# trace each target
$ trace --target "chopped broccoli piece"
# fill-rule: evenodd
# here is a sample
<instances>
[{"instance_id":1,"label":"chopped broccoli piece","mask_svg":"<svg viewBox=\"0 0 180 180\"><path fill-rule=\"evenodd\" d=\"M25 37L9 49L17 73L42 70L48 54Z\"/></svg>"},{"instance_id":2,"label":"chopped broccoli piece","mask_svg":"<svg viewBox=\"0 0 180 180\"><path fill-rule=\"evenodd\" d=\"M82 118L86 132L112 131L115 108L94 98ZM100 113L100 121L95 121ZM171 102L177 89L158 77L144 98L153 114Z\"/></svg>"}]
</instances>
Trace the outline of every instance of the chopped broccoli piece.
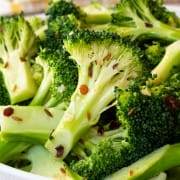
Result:
<instances>
[{"instance_id":1,"label":"chopped broccoli piece","mask_svg":"<svg viewBox=\"0 0 180 180\"><path fill-rule=\"evenodd\" d=\"M27 149L31 146L29 143L25 142L16 142L18 141L11 142L4 140L1 136L0 138L0 162L2 163L6 163L11 160L15 158L15 157L20 155L21 152Z\"/></svg>"},{"instance_id":2,"label":"chopped broccoli piece","mask_svg":"<svg viewBox=\"0 0 180 180\"><path fill-rule=\"evenodd\" d=\"M47 107L50 107L55 106L61 103L67 102L67 104L70 100L71 95L75 89L76 88L77 80L77 69L73 61L69 58L69 54L61 47L60 46L58 50L47 49L47 48L41 50L36 60L37 64L40 64L43 68L43 79L38 90L38 91L30 104L31 105L41 105L46 104ZM43 102L49 92L50 96L46 101L48 102Z\"/></svg>"},{"instance_id":3,"label":"chopped broccoli piece","mask_svg":"<svg viewBox=\"0 0 180 180\"><path fill-rule=\"evenodd\" d=\"M173 167L179 166L180 164L180 144L175 144L173 145L167 145L163 147L140 159L136 162L129 166L121 169L115 173L104 179L107 180L117 180L121 179L126 180L137 180L141 179L142 180L146 180L151 178L153 180L157 178L152 178L155 174L157 174L163 171L165 171ZM164 176L165 175L162 175L162 179Z\"/></svg>"},{"instance_id":4,"label":"chopped broccoli piece","mask_svg":"<svg viewBox=\"0 0 180 180\"><path fill-rule=\"evenodd\" d=\"M28 62L29 57L33 56L35 52L36 48L37 40L35 35L29 24L25 20L22 16L17 16L15 17L2 17L0 20L1 33L0 34L0 53L1 65L0 69L3 75L4 81L10 97L12 105L13 104L32 98L35 95L37 88L32 76L30 65L29 60Z\"/></svg>"},{"instance_id":5,"label":"chopped broccoli piece","mask_svg":"<svg viewBox=\"0 0 180 180\"><path fill-rule=\"evenodd\" d=\"M144 50L145 54L145 58L143 59L146 59L146 62L143 63L147 66L147 68L151 70L156 66L157 66L163 57L165 53L165 46L161 44L161 43L157 41L153 41L153 42L149 44L145 44L144 46L145 46Z\"/></svg>"},{"instance_id":6,"label":"chopped broccoli piece","mask_svg":"<svg viewBox=\"0 0 180 180\"><path fill-rule=\"evenodd\" d=\"M55 155L57 155L57 151L58 147L63 147L64 153L58 158L64 158L83 134L92 126L96 124L102 112L109 108L115 101L114 91L115 87L127 88L129 84L142 74L143 68L140 58L141 54L138 48L124 40L115 34L101 32L79 31L71 34L65 42L65 46L67 50L78 65L79 74L79 78L77 87L71 98L71 102L53 135L53 138L46 143L46 147Z\"/></svg>"},{"instance_id":7,"label":"chopped broccoli piece","mask_svg":"<svg viewBox=\"0 0 180 180\"><path fill-rule=\"evenodd\" d=\"M28 142L32 144L37 143L42 143L42 144L47 140L51 133L56 127L58 125L59 121L62 116L64 112L64 107L48 108L31 106L1 106L0 109L0 116L2 121L1 124L1 136L5 139L9 141L11 141Z\"/></svg>"},{"instance_id":8,"label":"chopped broccoli piece","mask_svg":"<svg viewBox=\"0 0 180 180\"><path fill-rule=\"evenodd\" d=\"M152 72L153 76L155 76L155 79L153 80L153 84L158 84L163 81L167 79L167 78L170 74L172 72L173 68L180 68L180 40L173 43L166 48L166 51L164 56L161 62L156 66Z\"/></svg>"},{"instance_id":9,"label":"chopped broccoli piece","mask_svg":"<svg viewBox=\"0 0 180 180\"><path fill-rule=\"evenodd\" d=\"M29 160L31 163L31 168L30 172L36 174L44 176L53 177L53 178L62 179L75 180L73 179L79 180L83 179L78 175L71 171L65 163L54 158L46 149L39 145L38 147L38 145L33 147L24 155L24 158Z\"/></svg>"},{"instance_id":10,"label":"chopped broccoli piece","mask_svg":"<svg viewBox=\"0 0 180 180\"><path fill-rule=\"evenodd\" d=\"M161 21L156 18L157 13L156 12L154 16L152 9L156 9L156 4L159 6L158 3L154 3L151 4L151 0L123 0L118 4L117 5L116 10L114 14L111 16L113 16L113 20L112 20L114 24L119 25L116 27L117 26L110 27L110 30L115 31L120 34L127 35L128 35L134 38L134 39L138 37L143 35L144 39L145 38L153 37L172 41L180 40L180 29L171 26ZM126 33L123 32L125 31Z\"/></svg>"},{"instance_id":11,"label":"chopped broccoli piece","mask_svg":"<svg viewBox=\"0 0 180 180\"><path fill-rule=\"evenodd\" d=\"M146 96L137 91L136 92L133 86L133 91L129 90L118 90L117 93L118 104L117 107L117 114L121 125L120 128L116 129L112 131L105 131L99 138L97 134L95 137L83 140L82 137L82 144L77 147L75 145L75 151L79 158L81 159L75 163L72 162L72 169L80 175L89 179L101 179L106 176L122 168L127 166L153 151L158 148L168 143L174 143L176 135L176 126L179 120L178 121L179 112L177 107L171 107L167 102L170 95L164 94L160 96L161 93L156 95ZM180 101L174 97L175 101ZM180 137L178 136L177 143ZM84 146L86 148L80 148ZM111 136L106 136L109 134ZM175 106L175 102L173 105Z\"/></svg>"},{"instance_id":12,"label":"chopped broccoli piece","mask_svg":"<svg viewBox=\"0 0 180 180\"><path fill-rule=\"evenodd\" d=\"M37 36L42 40L45 38L45 30L47 29L47 25L45 19L44 21L41 17L35 16L33 16L29 18L28 17L28 21L36 35Z\"/></svg>"},{"instance_id":13,"label":"chopped broccoli piece","mask_svg":"<svg viewBox=\"0 0 180 180\"><path fill-rule=\"evenodd\" d=\"M58 17L63 16L70 14L74 14L76 18L87 24L104 24L110 22L111 22L112 17L111 16L112 12L111 10L106 8L99 3L95 2L90 4L90 5L84 7L80 7L76 5L71 1L61 0L57 0L59 1L52 1L49 6L47 12L48 18L49 16L49 21L52 21Z\"/></svg>"}]
</instances>

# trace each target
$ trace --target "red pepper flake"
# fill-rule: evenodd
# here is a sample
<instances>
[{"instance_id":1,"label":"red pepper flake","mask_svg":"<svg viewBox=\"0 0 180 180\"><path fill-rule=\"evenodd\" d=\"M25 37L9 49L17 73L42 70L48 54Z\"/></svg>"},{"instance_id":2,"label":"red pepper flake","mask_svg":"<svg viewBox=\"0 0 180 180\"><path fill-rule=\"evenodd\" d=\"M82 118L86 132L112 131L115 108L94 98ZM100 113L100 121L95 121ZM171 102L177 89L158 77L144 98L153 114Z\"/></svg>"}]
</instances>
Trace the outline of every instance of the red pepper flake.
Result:
<instances>
[{"instance_id":1,"label":"red pepper flake","mask_svg":"<svg viewBox=\"0 0 180 180\"><path fill-rule=\"evenodd\" d=\"M14 113L14 109L12 107L8 107L4 109L3 114L3 115L8 117L12 115Z\"/></svg>"},{"instance_id":2,"label":"red pepper flake","mask_svg":"<svg viewBox=\"0 0 180 180\"><path fill-rule=\"evenodd\" d=\"M117 68L119 64L117 63L112 66L113 70Z\"/></svg>"},{"instance_id":3,"label":"red pepper flake","mask_svg":"<svg viewBox=\"0 0 180 180\"><path fill-rule=\"evenodd\" d=\"M23 121L23 119L19 117L15 116L12 116L12 119L16 121L20 121L18 122Z\"/></svg>"},{"instance_id":4,"label":"red pepper flake","mask_svg":"<svg viewBox=\"0 0 180 180\"><path fill-rule=\"evenodd\" d=\"M54 139L53 134L53 132L56 130L54 129L53 129L50 134L49 137L50 140Z\"/></svg>"},{"instance_id":5,"label":"red pepper flake","mask_svg":"<svg viewBox=\"0 0 180 180\"><path fill-rule=\"evenodd\" d=\"M60 168L60 170L62 174L66 174L66 170L64 168Z\"/></svg>"},{"instance_id":6,"label":"red pepper flake","mask_svg":"<svg viewBox=\"0 0 180 180\"><path fill-rule=\"evenodd\" d=\"M56 157L60 157L63 156L64 152L64 147L61 145L60 145L55 148L56 150Z\"/></svg>"},{"instance_id":7,"label":"red pepper flake","mask_svg":"<svg viewBox=\"0 0 180 180\"><path fill-rule=\"evenodd\" d=\"M51 112L46 108L44 110L47 115L52 118L53 116Z\"/></svg>"},{"instance_id":8,"label":"red pepper flake","mask_svg":"<svg viewBox=\"0 0 180 180\"><path fill-rule=\"evenodd\" d=\"M81 139L78 141L82 144L84 144L84 140L82 139Z\"/></svg>"},{"instance_id":9,"label":"red pepper flake","mask_svg":"<svg viewBox=\"0 0 180 180\"><path fill-rule=\"evenodd\" d=\"M113 129L118 129L120 126L120 124L116 121L112 121L109 126L110 129L115 130Z\"/></svg>"},{"instance_id":10,"label":"red pepper flake","mask_svg":"<svg viewBox=\"0 0 180 180\"><path fill-rule=\"evenodd\" d=\"M179 100L173 96L168 96L166 97L165 98L165 104L172 110L176 110L180 109L180 100Z\"/></svg>"},{"instance_id":11,"label":"red pepper flake","mask_svg":"<svg viewBox=\"0 0 180 180\"><path fill-rule=\"evenodd\" d=\"M129 170L129 176L133 176L134 173L133 170Z\"/></svg>"},{"instance_id":12,"label":"red pepper flake","mask_svg":"<svg viewBox=\"0 0 180 180\"><path fill-rule=\"evenodd\" d=\"M4 62L6 63L2 66L5 68L6 68L10 65L9 64L8 62Z\"/></svg>"},{"instance_id":13,"label":"red pepper flake","mask_svg":"<svg viewBox=\"0 0 180 180\"><path fill-rule=\"evenodd\" d=\"M0 33L3 33L3 27L0 26Z\"/></svg>"},{"instance_id":14,"label":"red pepper flake","mask_svg":"<svg viewBox=\"0 0 180 180\"><path fill-rule=\"evenodd\" d=\"M135 108L131 108L128 112L128 116L130 116L134 114L135 112Z\"/></svg>"},{"instance_id":15,"label":"red pepper flake","mask_svg":"<svg viewBox=\"0 0 180 180\"><path fill-rule=\"evenodd\" d=\"M20 57L20 61L22 62L26 62L26 59L24 57Z\"/></svg>"},{"instance_id":16,"label":"red pepper flake","mask_svg":"<svg viewBox=\"0 0 180 180\"><path fill-rule=\"evenodd\" d=\"M92 77L93 75L93 63L91 63L88 69L88 73L89 77Z\"/></svg>"},{"instance_id":17,"label":"red pepper flake","mask_svg":"<svg viewBox=\"0 0 180 180\"><path fill-rule=\"evenodd\" d=\"M99 127L97 131L98 135L102 136L104 133L104 128L103 127Z\"/></svg>"},{"instance_id":18,"label":"red pepper flake","mask_svg":"<svg viewBox=\"0 0 180 180\"><path fill-rule=\"evenodd\" d=\"M83 95L86 95L89 91L89 90L88 86L84 84L85 85L81 85L79 89L80 89L80 93Z\"/></svg>"},{"instance_id":19,"label":"red pepper flake","mask_svg":"<svg viewBox=\"0 0 180 180\"><path fill-rule=\"evenodd\" d=\"M88 121L91 119L91 115L88 111L87 113L87 117Z\"/></svg>"},{"instance_id":20,"label":"red pepper flake","mask_svg":"<svg viewBox=\"0 0 180 180\"><path fill-rule=\"evenodd\" d=\"M111 53L108 53L103 59L103 61L109 60L112 56Z\"/></svg>"},{"instance_id":21,"label":"red pepper flake","mask_svg":"<svg viewBox=\"0 0 180 180\"><path fill-rule=\"evenodd\" d=\"M17 85L15 84L12 89L12 90L14 93L17 89Z\"/></svg>"},{"instance_id":22,"label":"red pepper flake","mask_svg":"<svg viewBox=\"0 0 180 180\"><path fill-rule=\"evenodd\" d=\"M147 22L145 22L145 26L148 28L152 28L153 26L151 23Z\"/></svg>"}]
</instances>

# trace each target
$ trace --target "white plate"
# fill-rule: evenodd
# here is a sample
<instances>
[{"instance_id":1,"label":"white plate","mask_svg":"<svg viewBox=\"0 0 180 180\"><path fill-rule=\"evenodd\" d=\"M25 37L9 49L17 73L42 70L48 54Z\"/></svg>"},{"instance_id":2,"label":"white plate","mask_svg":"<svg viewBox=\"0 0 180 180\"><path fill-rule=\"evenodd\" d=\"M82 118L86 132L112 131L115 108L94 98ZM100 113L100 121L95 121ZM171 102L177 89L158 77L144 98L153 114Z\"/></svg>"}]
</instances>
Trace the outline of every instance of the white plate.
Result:
<instances>
[{"instance_id":1,"label":"white plate","mask_svg":"<svg viewBox=\"0 0 180 180\"><path fill-rule=\"evenodd\" d=\"M2 164L0 164L0 180L52 180L52 178L42 177L43 176L33 175L35 174L25 172ZM175 11L180 17L180 6L170 5L168 5L168 9Z\"/></svg>"}]
</instances>

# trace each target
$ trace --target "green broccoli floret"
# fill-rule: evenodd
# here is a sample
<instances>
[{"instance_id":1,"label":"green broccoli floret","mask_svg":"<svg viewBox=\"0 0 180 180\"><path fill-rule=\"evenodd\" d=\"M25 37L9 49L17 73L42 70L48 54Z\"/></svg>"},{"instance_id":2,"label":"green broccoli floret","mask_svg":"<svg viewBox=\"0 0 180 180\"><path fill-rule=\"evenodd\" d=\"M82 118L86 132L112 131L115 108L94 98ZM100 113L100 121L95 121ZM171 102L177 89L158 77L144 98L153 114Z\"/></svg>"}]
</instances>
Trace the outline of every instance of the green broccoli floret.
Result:
<instances>
[{"instance_id":1,"label":"green broccoli floret","mask_svg":"<svg viewBox=\"0 0 180 180\"><path fill-rule=\"evenodd\" d=\"M75 145L75 152L81 159L75 163L72 162L72 169L80 175L89 179L102 179L106 176L120 169L129 165L158 148L168 143L174 143L175 139L177 135L175 130L179 120L178 119L179 113L178 107L170 107L173 105L175 106L180 101L175 97L173 97L174 101L170 104L172 98L169 99L170 94L164 94L160 95L161 93L155 95L147 96L143 95L140 90L135 90L134 86L128 90L116 90L118 103L117 106L117 115L121 124L120 128L114 130L102 132L101 136L96 135L95 137L79 141L83 143L77 147ZM177 140L178 143L179 136Z\"/></svg>"},{"instance_id":2,"label":"green broccoli floret","mask_svg":"<svg viewBox=\"0 0 180 180\"><path fill-rule=\"evenodd\" d=\"M4 82L3 74L0 72L0 105L9 105L10 104L10 100L9 95Z\"/></svg>"},{"instance_id":3,"label":"green broccoli floret","mask_svg":"<svg viewBox=\"0 0 180 180\"><path fill-rule=\"evenodd\" d=\"M149 6L151 9L153 15L159 20L166 24L170 25L170 26L179 28L180 26L180 20L178 16L177 16L175 12L171 11L170 11L165 7L164 0L157 0L155 1L149 1Z\"/></svg>"},{"instance_id":4,"label":"green broccoli floret","mask_svg":"<svg viewBox=\"0 0 180 180\"><path fill-rule=\"evenodd\" d=\"M180 29L171 26L161 21L163 20L158 20L156 17L157 13L155 13L151 10L156 8L156 4L158 6L157 9L159 9L159 3L151 3L151 0L123 0L118 4L117 5L116 10L114 14L111 16L113 16L113 20L112 20L114 24L118 25L117 27L115 26L110 27L110 30L115 31L120 34L121 34L135 38L136 38L143 35L144 38L154 37L158 38L172 41L179 40L180 38Z\"/></svg>"},{"instance_id":5,"label":"green broccoli floret","mask_svg":"<svg viewBox=\"0 0 180 180\"><path fill-rule=\"evenodd\" d=\"M36 35L37 36L42 40L45 38L45 30L47 29L47 25L45 20L43 20L43 18L37 16L33 16L29 18L28 17L28 21Z\"/></svg>"},{"instance_id":6,"label":"green broccoli floret","mask_svg":"<svg viewBox=\"0 0 180 180\"><path fill-rule=\"evenodd\" d=\"M144 58L146 61L144 63L148 69L152 70L153 68L157 66L163 57L165 53L165 45L162 44L158 41L154 41L150 43L142 43L144 47L142 47L144 50L145 58Z\"/></svg>"},{"instance_id":7,"label":"green broccoli floret","mask_svg":"<svg viewBox=\"0 0 180 180\"><path fill-rule=\"evenodd\" d=\"M59 47L59 49L55 50L50 49L46 48L41 50L36 60L36 63L41 65L43 68L43 79L38 90L38 91L30 104L31 105L44 105L44 104L48 107L56 106L59 104L67 102L67 104L70 100L70 98L76 87L77 81L77 70L76 66L73 61L69 58L69 54L62 48L64 47ZM45 98L49 93L49 97Z\"/></svg>"},{"instance_id":8,"label":"green broccoli floret","mask_svg":"<svg viewBox=\"0 0 180 180\"><path fill-rule=\"evenodd\" d=\"M90 24L104 24L110 22L111 22L112 17L111 16L112 11L111 10L106 8L99 3L95 2L90 4L90 5L84 7L80 7L76 5L70 0L71 1L62 0L58 0L56 1L52 1L49 6L47 12L47 16L48 14L49 21L52 21L58 17L70 14L74 14L76 18L80 20L85 23Z\"/></svg>"},{"instance_id":9,"label":"green broccoli floret","mask_svg":"<svg viewBox=\"0 0 180 180\"><path fill-rule=\"evenodd\" d=\"M140 60L141 54L137 47L126 40L121 39L118 35L104 32L77 31L71 34L65 42L65 47L77 64L79 73L79 78L77 87L71 98L71 101L60 123L52 136L53 138L46 143L46 146L52 153L60 158L64 158L83 134L92 126L96 124L102 112L111 107L115 100L114 91L115 87L127 88L133 80L142 75L143 67ZM59 147L63 148L63 154L58 155L58 151Z\"/></svg>"},{"instance_id":10,"label":"green broccoli floret","mask_svg":"<svg viewBox=\"0 0 180 180\"><path fill-rule=\"evenodd\" d=\"M15 17L2 17L0 20L0 31L1 29L0 38L0 53L1 65L0 69L3 75L4 81L10 97L12 105L13 104L32 98L35 95L37 88L35 83L32 77L29 60L28 59L35 54L37 42L36 36L30 26L25 20L22 16L17 16Z\"/></svg>"}]
</instances>

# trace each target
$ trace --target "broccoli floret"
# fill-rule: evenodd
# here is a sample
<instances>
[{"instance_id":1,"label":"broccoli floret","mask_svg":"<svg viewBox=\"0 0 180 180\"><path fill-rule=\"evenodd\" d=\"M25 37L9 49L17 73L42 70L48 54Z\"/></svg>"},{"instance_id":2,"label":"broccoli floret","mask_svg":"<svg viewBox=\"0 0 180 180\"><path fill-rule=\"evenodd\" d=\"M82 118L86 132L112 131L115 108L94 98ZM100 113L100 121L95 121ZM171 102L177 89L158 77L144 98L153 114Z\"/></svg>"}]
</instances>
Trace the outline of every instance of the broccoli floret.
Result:
<instances>
[{"instance_id":1,"label":"broccoli floret","mask_svg":"<svg viewBox=\"0 0 180 180\"><path fill-rule=\"evenodd\" d=\"M29 144L34 144L39 143L43 144L49 137L51 133L56 127L58 124L60 119L64 113L64 107L46 108L38 106L37 107L33 106L1 106L0 108L1 128L1 137L10 142L15 142L13 141L20 142L29 142Z\"/></svg>"},{"instance_id":2,"label":"broccoli floret","mask_svg":"<svg viewBox=\"0 0 180 180\"><path fill-rule=\"evenodd\" d=\"M47 29L47 25L45 20L43 20L43 18L37 16L33 16L29 18L28 17L28 21L29 23L36 35L37 36L42 40L45 38L45 30Z\"/></svg>"},{"instance_id":3,"label":"broccoli floret","mask_svg":"<svg viewBox=\"0 0 180 180\"><path fill-rule=\"evenodd\" d=\"M58 104L67 102L68 103L72 94L76 87L77 81L77 70L76 66L73 61L69 58L69 54L63 49L64 48L60 46L58 50L54 50L46 48L41 50L36 60L36 63L41 65L43 68L43 79L38 90L38 91L30 104L31 105L42 105L46 104L47 107L57 106ZM47 98L45 103L44 101L45 97L49 94L50 97Z\"/></svg>"},{"instance_id":4,"label":"broccoli floret","mask_svg":"<svg viewBox=\"0 0 180 180\"><path fill-rule=\"evenodd\" d=\"M180 21L179 17L175 14L175 12L170 11L165 7L164 2L163 0L157 0L153 1L149 1L149 6L151 9L153 15L159 20L165 23L166 24L170 25L170 26L179 28L180 26Z\"/></svg>"},{"instance_id":5,"label":"broccoli floret","mask_svg":"<svg viewBox=\"0 0 180 180\"><path fill-rule=\"evenodd\" d=\"M178 143L179 144L170 145L166 145L163 147L155 151L139 160L131 165L127 167L123 168L105 179L106 180L117 180L121 179L128 180L132 179L133 180L140 180L138 179L145 180L149 179L152 180L162 180L167 178L165 177L167 177L165 173L161 173L158 177L151 178L154 176L163 171L165 171L173 167L180 165L180 144Z\"/></svg>"},{"instance_id":6,"label":"broccoli floret","mask_svg":"<svg viewBox=\"0 0 180 180\"><path fill-rule=\"evenodd\" d=\"M110 22L111 22L112 17L111 16L112 11L111 10L106 8L99 3L92 3L89 5L84 7L80 7L76 5L70 0L70 1L63 0L59 0L57 1L52 1L49 6L47 12L47 16L48 14L49 21L52 21L58 17L70 14L74 14L75 17L85 23L90 24L104 24Z\"/></svg>"},{"instance_id":7,"label":"broccoli floret","mask_svg":"<svg viewBox=\"0 0 180 180\"><path fill-rule=\"evenodd\" d=\"M118 35L104 32L97 32L83 31L73 32L65 42L65 47L77 64L79 73L79 78L77 87L71 98L71 101L59 125L53 134L53 138L47 142L46 146L52 153L60 158L64 158L83 134L92 126L96 124L102 112L112 106L115 101L114 90L116 86L119 87L124 88L128 87L131 82L138 77L142 75L143 67L140 60L141 54L137 47L126 40L121 39ZM62 147L64 150L63 154L57 156L58 147Z\"/></svg>"},{"instance_id":8,"label":"broccoli floret","mask_svg":"<svg viewBox=\"0 0 180 180\"><path fill-rule=\"evenodd\" d=\"M33 56L36 50L37 40L35 35L29 24L25 20L22 16L18 16L14 17L2 17L0 20L1 33L0 34L0 53L1 65L0 69L3 75L4 81L10 97L12 105L13 104L32 98L35 95L37 88L35 83L32 77L31 69L30 68L29 57Z\"/></svg>"},{"instance_id":9,"label":"broccoli floret","mask_svg":"<svg viewBox=\"0 0 180 180\"><path fill-rule=\"evenodd\" d=\"M111 16L113 16L113 20L112 20L114 24L118 25L117 27L113 26L115 27L110 28L110 30L115 31L120 34L127 35L132 36L130 37L136 38L143 35L144 38L154 37L158 38L172 41L179 40L180 38L180 29L171 26L161 21L156 18L156 15L154 15L152 9L156 8L156 4L158 6L159 3L152 3L151 5L151 0L123 0L118 4L117 5L116 10L114 14ZM126 33L123 32L125 31Z\"/></svg>"},{"instance_id":10,"label":"broccoli floret","mask_svg":"<svg viewBox=\"0 0 180 180\"><path fill-rule=\"evenodd\" d=\"M106 176L122 168L127 166L153 151L158 148L168 143L174 143L175 139L177 135L175 130L179 120L178 119L179 113L180 113L177 107L172 108L167 102L170 95L168 94L160 93L155 95L147 96L143 95L139 90L135 90L134 86L128 90L116 90L118 103L117 106L117 115L119 119L120 123L120 127L112 131L102 131L101 137L97 135L86 139L79 141L83 144L75 146L75 150L74 154L77 154L80 160L74 163L72 161L72 169L80 175L89 179L102 179ZM174 102L178 102L180 101L174 97ZM179 136L177 140L178 143ZM175 103L173 104L175 107Z\"/></svg>"},{"instance_id":11,"label":"broccoli floret","mask_svg":"<svg viewBox=\"0 0 180 180\"><path fill-rule=\"evenodd\" d=\"M145 53L143 54L145 54L145 58L143 59L147 60L143 63L145 64L147 68L151 70L157 66L163 57L165 53L165 45L164 45L157 41L154 41L150 43L142 43L144 47L143 48Z\"/></svg>"},{"instance_id":12,"label":"broccoli floret","mask_svg":"<svg viewBox=\"0 0 180 180\"><path fill-rule=\"evenodd\" d=\"M0 73L0 105L9 105L10 104L10 100L8 92L5 85L3 76L1 72Z\"/></svg>"}]
</instances>

